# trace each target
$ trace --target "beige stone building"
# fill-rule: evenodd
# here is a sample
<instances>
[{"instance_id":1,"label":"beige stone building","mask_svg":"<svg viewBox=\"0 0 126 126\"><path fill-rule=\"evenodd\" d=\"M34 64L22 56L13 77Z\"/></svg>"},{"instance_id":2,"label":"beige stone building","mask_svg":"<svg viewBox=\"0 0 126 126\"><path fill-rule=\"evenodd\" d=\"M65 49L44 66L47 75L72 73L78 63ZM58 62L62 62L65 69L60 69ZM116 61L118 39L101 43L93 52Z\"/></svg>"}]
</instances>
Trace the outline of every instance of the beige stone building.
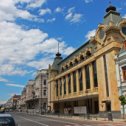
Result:
<instances>
[{"instance_id":1,"label":"beige stone building","mask_svg":"<svg viewBox=\"0 0 126 126\"><path fill-rule=\"evenodd\" d=\"M90 40L84 43L81 47L76 50L71 54L64 59L62 59L61 55L58 51L54 60L53 64L49 66L49 79L48 83L49 99L48 105L50 106L51 110L58 113L67 114L71 113L72 114L95 114L99 113L101 117L104 116L106 112L110 112L111 111L114 117L120 117L120 105L118 89L116 74L116 69L115 56L119 52L123 42L126 38L126 20L121 17L119 12L117 12L114 6L110 5L106 10L106 13L103 20L105 20L100 24L99 24L94 37L90 38Z\"/></svg>"}]
</instances>

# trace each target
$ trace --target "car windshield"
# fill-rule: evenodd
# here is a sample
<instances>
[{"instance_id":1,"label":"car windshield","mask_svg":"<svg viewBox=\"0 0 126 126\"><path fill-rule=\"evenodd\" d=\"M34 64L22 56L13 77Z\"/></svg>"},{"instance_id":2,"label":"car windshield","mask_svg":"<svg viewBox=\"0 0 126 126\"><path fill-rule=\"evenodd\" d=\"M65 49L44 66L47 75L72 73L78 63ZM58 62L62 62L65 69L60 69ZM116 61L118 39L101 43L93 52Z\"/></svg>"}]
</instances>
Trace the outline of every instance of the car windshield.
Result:
<instances>
[{"instance_id":1,"label":"car windshield","mask_svg":"<svg viewBox=\"0 0 126 126\"><path fill-rule=\"evenodd\" d=\"M0 117L0 126L15 126L15 123L13 118L11 117Z\"/></svg>"}]
</instances>

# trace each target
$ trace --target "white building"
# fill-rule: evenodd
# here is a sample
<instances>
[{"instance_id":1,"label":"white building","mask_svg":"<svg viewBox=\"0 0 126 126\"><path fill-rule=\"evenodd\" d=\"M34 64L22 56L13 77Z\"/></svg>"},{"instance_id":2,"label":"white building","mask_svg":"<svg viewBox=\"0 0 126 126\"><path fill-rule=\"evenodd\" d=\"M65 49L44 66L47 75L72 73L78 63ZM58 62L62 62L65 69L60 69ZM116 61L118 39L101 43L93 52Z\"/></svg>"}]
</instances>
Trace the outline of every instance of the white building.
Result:
<instances>
[{"instance_id":1,"label":"white building","mask_svg":"<svg viewBox=\"0 0 126 126\"><path fill-rule=\"evenodd\" d=\"M116 56L116 68L117 76L118 84L119 96L123 95L126 96L126 40L123 45L121 51L120 49L120 53ZM121 113L123 113L122 106L121 107ZM125 114L126 112L126 104L125 106Z\"/></svg>"}]
</instances>

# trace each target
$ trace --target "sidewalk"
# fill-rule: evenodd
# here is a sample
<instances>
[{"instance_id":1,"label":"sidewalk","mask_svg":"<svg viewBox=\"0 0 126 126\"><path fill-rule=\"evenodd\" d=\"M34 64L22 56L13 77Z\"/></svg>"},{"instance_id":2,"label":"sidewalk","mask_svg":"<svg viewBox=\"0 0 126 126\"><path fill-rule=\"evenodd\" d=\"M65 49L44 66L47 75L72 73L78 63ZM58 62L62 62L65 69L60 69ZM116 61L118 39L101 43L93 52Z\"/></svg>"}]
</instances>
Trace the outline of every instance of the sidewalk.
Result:
<instances>
[{"instance_id":1,"label":"sidewalk","mask_svg":"<svg viewBox=\"0 0 126 126\"><path fill-rule=\"evenodd\" d=\"M75 120L79 120L84 121L82 120L93 121L98 121L102 122L100 121L105 122L126 122L126 119L115 119L115 118L111 121L112 120L108 120L108 118L101 118L97 116L95 117L91 117L87 118L87 116L80 116L66 115L58 115L50 114L46 114L40 115L42 114L37 114L33 113L35 114L30 113L30 115L36 115L45 117L58 118L69 119L73 120L73 119ZM27 114L29 114L28 112Z\"/></svg>"},{"instance_id":2,"label":"sidewalk","mask_svg":"<svg viewBox=\"0 0 126 126\"><path fill-rule=\"evenodd\" d=\"M108 118L101 118L97 116L90 116L84 115L80 116L68 115L62 115L58 114L60 115L56 114L58 115L54 114L42 114L42 115L38 113L31 113L33 112L29 113L23 112L18 112L21 113L27 114L31 115L36 116L34 115L39 116L47 117L56 118L69 119L73 120L77 120L84 121L84 120L89 121L93 121L108 122L126 122L126 118L124 119L115 119L115 118L111 121L112 120L108 120Z\"/></svg>"}]
</instances>

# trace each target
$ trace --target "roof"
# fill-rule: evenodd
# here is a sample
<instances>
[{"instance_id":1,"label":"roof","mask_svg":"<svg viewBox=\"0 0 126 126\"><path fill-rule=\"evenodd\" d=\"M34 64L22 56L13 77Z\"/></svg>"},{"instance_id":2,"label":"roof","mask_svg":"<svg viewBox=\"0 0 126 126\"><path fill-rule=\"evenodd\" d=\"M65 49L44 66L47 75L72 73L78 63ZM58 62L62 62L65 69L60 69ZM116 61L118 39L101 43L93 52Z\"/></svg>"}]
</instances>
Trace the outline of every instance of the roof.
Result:
<instances>
[{"instance_id":1,"label":"roof","mask_svg":"<svg viewBox=\"0 0 126 126\"><path fill-rule=\"evenodd\" d=\"M0 117L12 117L11 114L0 114Z\"/></svg>"},{"instance_id":2,"label":"roof","mask_svg":"<svg viewBox=\"0 0 126 126\"><path fill-rule=\"evenodd\" d=\"M87 45L89 44L90 40L89 40L86 42L81 46L74 51L74 52L69 55L58 64L60 64L64 62L68 59L73 56L82 49Z\"/></svg>"}]
</instances>

